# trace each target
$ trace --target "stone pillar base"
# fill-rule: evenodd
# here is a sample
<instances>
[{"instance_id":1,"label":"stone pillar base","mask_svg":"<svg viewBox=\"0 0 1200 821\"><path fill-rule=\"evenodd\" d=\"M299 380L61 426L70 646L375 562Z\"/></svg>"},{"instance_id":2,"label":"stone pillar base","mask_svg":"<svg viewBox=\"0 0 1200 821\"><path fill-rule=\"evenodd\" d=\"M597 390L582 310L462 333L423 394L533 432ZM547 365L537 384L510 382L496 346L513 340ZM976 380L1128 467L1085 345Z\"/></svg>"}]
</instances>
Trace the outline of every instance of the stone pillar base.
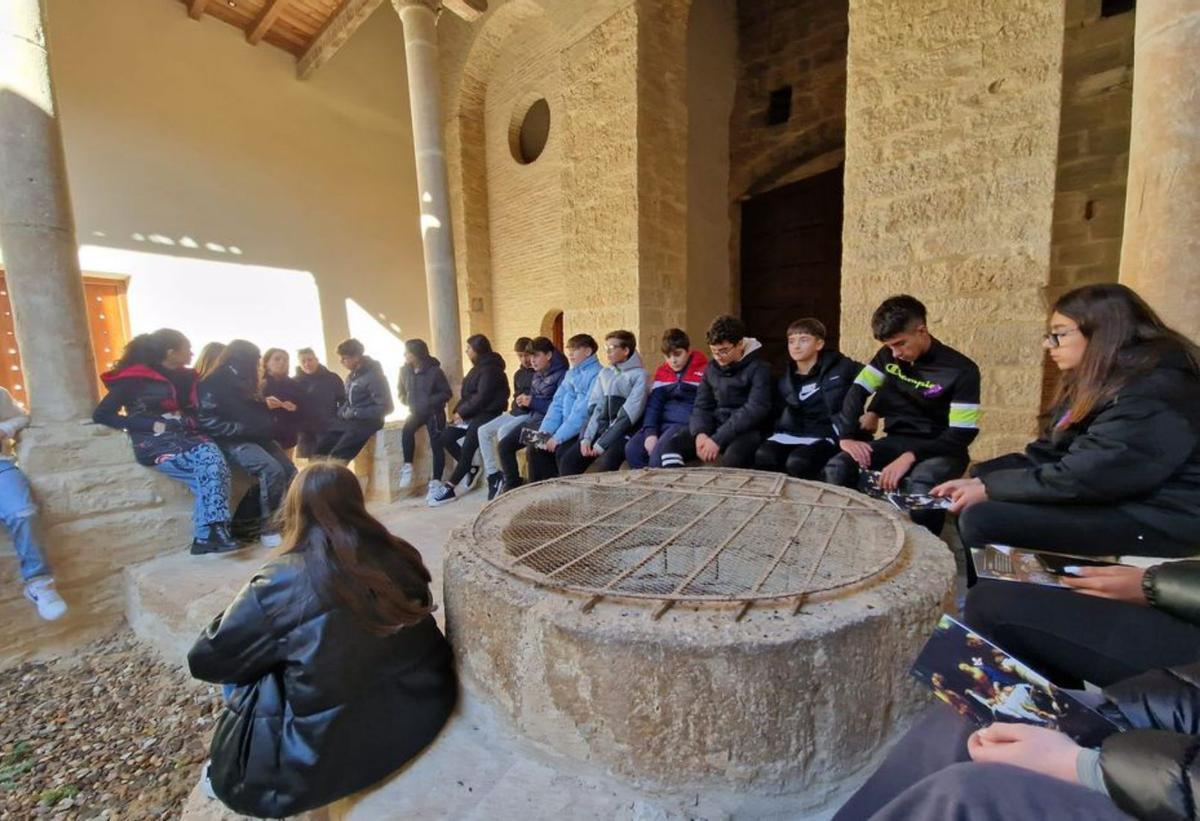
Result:
<instances>
[{"instance_id":1,"label":"stone pillar base","mask_svg":"<svg viewBox=\"0 0 1200 821\"><path fill-rule=\"evenodd\" d=\"M399 484L400 472L404 462L402 444L402 421L394 421L386 424L363 449L351 466L362 485L368 501L390 503L406 497L424 493L429 480L432 467L432 459L428 439L424 429L418 432L413 462L414 472L414 482L409 488L401 488Z\"/></svg>"},{"instance_id":2,"label":"stone pillar base","mask_svg":"<svg viewBox=\"0 0 1200 821\"><path fill-rule=\"evenodd\" d=\"M0 636L0 669L33 658L48 658L63 654L118 628L124 620L122 572L128 565L190 547L193 498L185 486L135 462L127 436L93 424L68 423L63 425L30 427L20 434L19 465L29 480L39 509L37 532L60 592L70 608L66 617L52 623L41 620L32 604L25 599L16 558L7 531L0 538L0 621L7 626ZM209 556L196 561L220 560Z\"/></svg>"}]
</instances>

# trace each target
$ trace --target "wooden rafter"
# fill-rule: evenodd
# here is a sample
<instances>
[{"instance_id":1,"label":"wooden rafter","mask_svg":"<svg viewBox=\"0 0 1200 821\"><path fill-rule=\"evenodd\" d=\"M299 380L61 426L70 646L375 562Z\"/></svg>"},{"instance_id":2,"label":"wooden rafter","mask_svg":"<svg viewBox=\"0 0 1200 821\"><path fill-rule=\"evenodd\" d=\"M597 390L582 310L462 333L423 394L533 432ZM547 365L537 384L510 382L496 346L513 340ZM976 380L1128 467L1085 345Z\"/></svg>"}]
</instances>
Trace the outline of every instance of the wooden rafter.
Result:
<instances>
[{"instance_id":1,"label":"wooden rafter","mask_svg":"<svg viewBox=\"0 0 1200 821\"><path fill-rule=\"evenodd\" d=\"M253 45L259 43L288 5L291 0L273 0L268 5L252 29L247 34L247 41Z\"/></svg>"},{"instance_id":2,"label":"wooden rafter","mask_svg":"<svg viewBox=\"0 0 1200 821\"><path fill-rule=\"evenodd\" d=\"M341 47L379 6L384 0L344 0L341 6L310 46L298 61L297 72L300 79L305 79L336 54Z\"/></svg>"},{"instance_id":3,"label":"wooden rafter","mask_svg":"<svg viewBox=\"0 0 1200 821\"><path fill-rule=\"evenodd\" d=\"M189 14L193 19L200 20L204 13L209 0L190 0L189 10Z\"/></svg>"}]
</instances>

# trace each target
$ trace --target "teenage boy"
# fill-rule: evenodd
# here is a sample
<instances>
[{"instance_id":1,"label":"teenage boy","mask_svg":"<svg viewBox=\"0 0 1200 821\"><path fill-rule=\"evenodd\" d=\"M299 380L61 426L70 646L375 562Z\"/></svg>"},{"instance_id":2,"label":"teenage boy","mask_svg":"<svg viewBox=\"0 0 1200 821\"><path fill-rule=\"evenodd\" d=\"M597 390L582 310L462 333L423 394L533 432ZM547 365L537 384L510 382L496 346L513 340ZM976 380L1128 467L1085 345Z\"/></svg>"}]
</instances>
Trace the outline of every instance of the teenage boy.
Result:
<instances>
[{"instance_id":1,"label":"teenage boy","mask_svg":"<svg viewBox=\"0 0 1200 821\"><path fill-rule=\"evenodd\" d=\"M641 430L631 437L625 449L625 459L633 469L662 467L662 448L676 435L687 428L695 400L708 360L700 350L690 350L690 339L684 330L672 328L664 332L660 349L665 359L655 372Z\"/></svg>"},{"instance_id":2,"label":"teenage boy","mask_svg":"<svg viewBox=\"0 0 1200 821\"><path fill-rule=\"evenodd\" d=\"M534 372L530 393L529 414L519 418L519 424L509 429L498 444L499 460L502 472L488 475L488 496L489 500L504 490L515 488L522 484L517 461L517 453L522 446L521 437L525 429L538 430L550 408L554 397L568 370L569 362L548 337L536 337L531 344L531 362Z\"/></svg>"},{"instance_id":3,"label":"teenage boy","mask_svg":"<svg viewBox=\"0 0 1200 821\"><path fill-rule=\"evenodd\" d=\"M496 492L493 485L497 487L501 476L498 449L498 443L512 430L520 427L528 419L532 383L535 373L532 363L532 340L528 337L521 337L516 340L513 350L518 359L518 367L513 377L513 399L509 411L480 426L478 431L479 449L488 486L488 499L493 498Z\"/></svg>"},{"instance_id":4,"label":"teenage boy","mask_svg":"<svg viewBox=\"0 0 1200 821\"><path fill-rule=\"evenodd\" d=\"M980 372L973 360L933 338L927 326L925 305L910 295L898 295L883 301L872 317L873 336L883 344L870 363L860 370L834 422L841 450L825 466L824 481L848 487L856 486L860 470L881 470L880 487L889 491L898 489L902 480L908 477L908 491L926 494L936 485L962 475L969 461L968 448L979 432ZM872 412L884 419L885 437L871 441L862 441L859 421L867 401L873 395ZM938 535L944 523L945 511L914 511L912 519Z\"/></svg>"},{"instance_id":5,"label":"teenage boy","mask_svg":"<svg viewBox=\"0 0 1200 821\"><path fill-rule=\"evenodd\" d=\"M605 352L609 365L602 369L592 385L588 400L588 420L577 442L564 452L559 464L561 475L576 475L585 472L592 463L597 462L601 471L617 470L624 460L624 451L630 432L640 420L647 400L648 386L647 376L642 360L637 352L635 335L627 330L615 330L605 336Z\"/></svg>"},{"instance_id":6,"label":"teenage boy","mask_svg":"<svg viewBox=\"0 0 1200 821\"><path fill-rule=\"evenodd\" d=\"M365 445L384 424L385 419L394 409L390 388L380 363L366 354L363 344L357 339L349 338L338 344L336 350L340 363L348 372L344 385L345 400L337 408L338 420L334 429L324 435L317 445L315 454L346 462L352 461Z\"/></svg>"},{"instance_id":7,"label":"teenage boy","mask_svg":"<svg viewBox=\"0 0 1200 821\"><path fill-rule=\"evenodd\" d=\"M539 426L539 432L550 437L543 444L527 446L527 458L531 482L557 477L560 470L558 457L573 445L587 419L589 395L594 381L602 368L596 356L597 344L594 338L587 334L577 334L568 340L566 353L571 366L555 393L549 410Z\"/></svg>"},{"instance_id":8,"label":"teenage boy","mask_svg":"<svg viewBox=\"0 0 1200 821\"><path fill-rule=\"evenodd\" d=\"M0 520L10 533L17 558L26 598L36 606L39 616L44 620L53 621L62 617L69 608L57 592L51 571L35 531L37 508L33 500L28 481L17 465L12 441L20 430L28 426L30 418L24 408L16 402L5 388L0 387Z\"/></svg>"},{"instance_id":9,"label":"teenage boy","mask_svg":"<svg viewBox=\"0 0 1200 821\"><path fill-rule=\"evenodd\" d=\"M839 451L832 418L840 412L846 394L862 366L839 352L825 349L826 331L824 324L814 318L802 318L787 327L787 345L792 364L777 383L775 400L779 410L773 433L757 450L755 461L758 470L785 472L794 478L817 479L830 458Z\"/></svg>"},{"instance_id":10,"label":"teenage boy","mask_svg":"<svg viewBox=\"0 0 1200 821\"><path fill-rule=\"evenodd\" d=\"M726 467L752 467L758 446L762 440L762 428L770 417L772 384L770 366L758 357L757 352L762 346L758 340L747 336L745 324L737 317L722 315L713 320L706 334L712 359L706 367L696 398L687 429L673 436L662 455L662 467L681 467L686 461L697 457L706 464L716 463Z\"/></svg>"}]
</instances>

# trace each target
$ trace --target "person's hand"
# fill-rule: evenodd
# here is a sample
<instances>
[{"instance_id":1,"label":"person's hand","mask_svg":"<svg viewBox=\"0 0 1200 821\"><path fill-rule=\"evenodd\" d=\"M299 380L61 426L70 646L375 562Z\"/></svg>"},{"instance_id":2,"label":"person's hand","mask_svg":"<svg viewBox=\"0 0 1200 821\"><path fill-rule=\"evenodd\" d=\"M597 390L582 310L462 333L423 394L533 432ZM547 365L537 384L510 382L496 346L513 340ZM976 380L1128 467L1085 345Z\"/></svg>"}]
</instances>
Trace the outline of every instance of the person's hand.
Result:
<instances>
[{"instance_id":1,"label":"person's hand","mask_svg":"<svg viewBox=\"0 0 1200 821\"><path fill-rule=\"evenodd\" d=\"M163 434L167 430L167 426L165 422L161 421L154 421L152 427L153 432L155 436Z\"/></svg>"},{"instance_id":2,"label":"person's hand","mask_svg":"<svg viewBox=\"0 0 1200 821\"><path fill-rule=\"evenodd\" d=\"M1061 732L1031 725L998 722L973 733L968 740L968 751L972 759L977 762L1007 764L1073 783L1078 783L1076 763L1081 747Z\"/></svg>"},{"instance_id":3,"label":"person's hand","mask_svg":"<svg viewBox=\"0 0 1200 821\"><path fill-rule=\"evenodd\" d=\"M582 441L580 443L580 451L582 456L587 457L592 457L595 455L593 450L589 443Z\"/></svg>"},{"instance_id":4,"label":"person's hand","mask_svg":"<svg viewBox=\"0 0 1200 821\"><path fill-rule=\"evenodd\" d=\"M895 491L904 477L911 469L916 460L916 456L911 452L904 452L881 470L879 484L880 488L886 491Z\"/></svg>"},{"instance_id":5,"label":"person's hand","mask_svg":"<svg viewBox=\"0 0 1200 821\"><path fill-rule=\"evenodd\" d=\"M462 417L456 412L452 415L452 422L455 426L462 425L463 421Z\"/></svg>"},{"instance_id":6,"label":"person's hand","mask_svg":"<svg viewBox=\"0 0 1200 821\"><path fill-rule=\"evenodd\" d=\"M988 499L986 487L980 478L964 478L947 481L936 486L929 493L936 497L949 498L953 501L949 511L958 513L973 505Z\"/></svg>"},{"instance_id":7,"label":"person's hand","mask_svg":"<svg viewBox=\"0 0 1200 821\"><path fill-rule=\"evenodd\" d=\"M1141 605L1148 605L1142 585L1145 574L1145 568L1125 566L1097 567L1083 566L1077 569L1078 577L1063 575L1059 577L1063 583L1083 594Z\"/></svg>"},{"instance_id":8,"label":"person's hand","mask_svg":"<svg viewBox=\"0 0 1200 821\"><path fill-rule=\"evenodd\" d=\"M839 441L839 446L842 451L850 455L861 469L869 469L872 452L872 448L870 443L858 440L850 439L843 439Z\"/></svg>"},{"instance_id":9,"label":"person's hand","mask_svg":"<svg viewBox=\"0 0 1200 821\"><path fill-rule=\"evenodd\" d=\"M554 453L558 447L558 443L555 438L552 437L543 444L543 449L550 453Z\"/></svg>"},{"instance_id":10,"label":"person's hand","mask_svg":"<svg viewBox=\"0 0 1200 821\"><path fill-rule=\"evenodd\" d=\"M878 430L880 422L880 415L871 411L866 411L859 417L859 426L862 431L874 435Z\"/></svg>"},{"instance_id":11,"label":"person's hand","mask_svg":"<svg viewBox=\"0 0 1200 821\"><path fill-rule=\"evenodd\" d=\"M696 450L697 454L702 461L706 463L715 463L720 454L720 446L709 435L701 433L696 438Z\"/></svg>"},{"instance_id":12,"label":"person's hand","mask_svg":"<svg viewBox=\"0 0 1200 821\"><path fill-rule=\"evenodd\" d=\"M531 403L531 397L527 394L520 394L515 398L515 402L518 407L529 407Z\"/></svg>"},{"instance_id":13,"label":"person's hand","mask_svg":"<svg viewBox=\"0 0 1200 821\"><path fill-rule=\"evenodd\" d=\"M941 483L936 486L930 491L930 495L937 497L944 497L953 498L955 492L964 487L975 484L982 484L981 480L976 478L960 478Z\"/></svg>"},{"instance_id":14,"label":"person's hand","mask_svg":"<svg viewBox=\"0 0 1200 821\"><path fill-rule=\"evenodd\" d=\"M264 400L268 408L273 410L282 408L284 403L274 396L267 396Z\"/></svg>"},{"instance_id":15,"label":"person's hand","mask_svg":"<svg viewBox=\"0 0 1200 821\"><path fill-rule=\"evenodd\" d=\"M283 401L280 406L285 410L289 412L296 412L298 408L294 402L288 401Z\"/></svg>"},{"instance_id":16,"label":"person's hand","mask_svg":"<svg viewBox=\"0 0 1200 821\"><path fill-rule=\"evenodd\" d=\"M658 436L651 435L644 438L644 449L647 454L651 454L658 442Z\"/></svg>"}]
</instances>

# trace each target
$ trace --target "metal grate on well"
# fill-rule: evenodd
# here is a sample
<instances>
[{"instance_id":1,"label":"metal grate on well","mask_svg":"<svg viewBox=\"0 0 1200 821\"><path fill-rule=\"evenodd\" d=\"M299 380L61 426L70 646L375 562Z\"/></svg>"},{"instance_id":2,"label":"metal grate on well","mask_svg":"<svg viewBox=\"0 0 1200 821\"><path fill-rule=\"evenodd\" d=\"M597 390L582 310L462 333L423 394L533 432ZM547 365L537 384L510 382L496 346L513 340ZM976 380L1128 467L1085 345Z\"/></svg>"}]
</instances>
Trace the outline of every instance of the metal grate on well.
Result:
<instances>
[{"instance_id":1,"label":"metal grate on well","mask_svg":"<svg viewBox=\"0 0 1200 821\"><path fill-rule=\"evenodd\" d=\"M715 469L628 471L551 480L503 494L485 507L474 523L472 550L492 565L529 582L586 596L585 611L605 597L656 600L655 619L680 601L735 604L739 620L755 602L790 603L797 614L809 596L856 585L888 570L904 551L904 533L897 516L881 510L852 491L771 474Z\"/></svg>"}]
</instances>

